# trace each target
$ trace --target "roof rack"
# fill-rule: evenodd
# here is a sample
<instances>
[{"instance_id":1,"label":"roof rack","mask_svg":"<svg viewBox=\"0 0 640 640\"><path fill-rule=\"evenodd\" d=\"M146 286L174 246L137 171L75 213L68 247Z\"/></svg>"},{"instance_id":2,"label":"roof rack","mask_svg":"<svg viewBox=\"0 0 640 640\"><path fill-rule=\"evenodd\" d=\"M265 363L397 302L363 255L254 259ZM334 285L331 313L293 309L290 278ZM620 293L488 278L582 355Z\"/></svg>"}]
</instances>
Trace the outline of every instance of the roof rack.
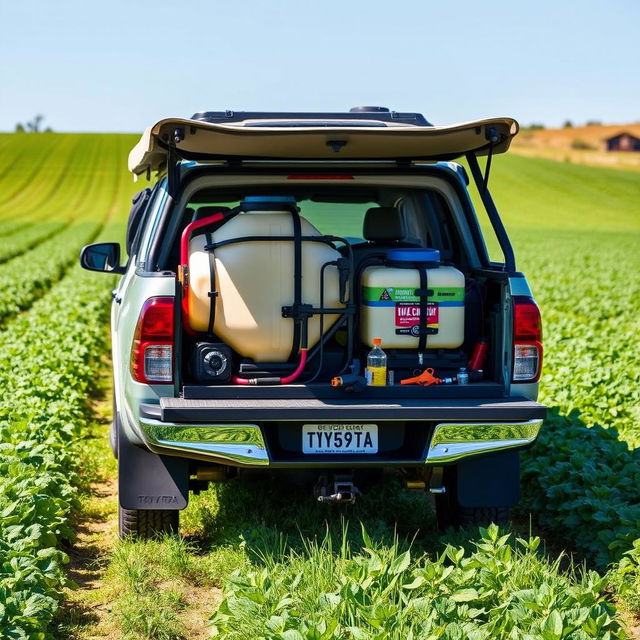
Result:
<instances>
[{"instance_id":1,"label":"roof rack","mask_svg":"<svg viewBox=\"0 0 640 640\"><path fill-rule=\"evenodd\" d=\"M433 126L421 113L402 113L389 110L383 107L355 107L347 112L269 112L235 111L230 110L222 111L205 111L195 113L190 119L198 121L217 124L225 124L238 123L250 120L303 121L343 121L366 120L418 126ZM346 122L344 126L353 126ZM337 126L333 122L331 126Z\"/></svg>"}]
</instances>

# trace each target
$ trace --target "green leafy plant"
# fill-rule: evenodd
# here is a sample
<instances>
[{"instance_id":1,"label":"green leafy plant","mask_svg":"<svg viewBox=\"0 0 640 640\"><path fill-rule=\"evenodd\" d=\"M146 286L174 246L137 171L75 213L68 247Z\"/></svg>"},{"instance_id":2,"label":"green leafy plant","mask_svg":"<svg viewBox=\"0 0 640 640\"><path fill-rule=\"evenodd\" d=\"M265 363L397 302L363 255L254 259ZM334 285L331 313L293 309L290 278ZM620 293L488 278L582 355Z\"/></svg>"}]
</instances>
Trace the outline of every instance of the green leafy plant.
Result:
<instances>
[{"instance_id":1,"label":"green leafy plant","mask_svg":"<svg viewBox=\"0 0 640 640\"><path fill-rule=\"evenodd\" d=\"M512 546L509 534L502 534L495 525L481 531L472 551L448 545L436 559L424 557L412 558L411 549L404 549L397 543L391 546L377 546L362 529L363 550L355 554L346 540L339 549L334 549L330 537L319 543L310 543L304 553L294 552L284 559L265 558L263 568L236 570L226 581L225 599L211 618L215 636L226 638L313 639L363 638L381 640L430 638L475 639L524 638L528 640L551 640L565 638L622 638L623 634L615 620L613 607L602 596L605 581L593 572L578 576L561 572L558 561L551 563L537 553L539 538L519 539Z\"/></svg>"}]
</instances>

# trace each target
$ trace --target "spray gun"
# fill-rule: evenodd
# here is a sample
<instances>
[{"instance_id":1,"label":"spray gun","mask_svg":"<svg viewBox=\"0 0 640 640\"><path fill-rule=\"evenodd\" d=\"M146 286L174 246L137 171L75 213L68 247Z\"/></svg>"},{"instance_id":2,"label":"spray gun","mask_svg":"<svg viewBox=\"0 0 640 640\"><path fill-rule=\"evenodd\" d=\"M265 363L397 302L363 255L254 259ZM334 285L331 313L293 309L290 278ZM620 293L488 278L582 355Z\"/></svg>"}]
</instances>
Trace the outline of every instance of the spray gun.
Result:
<instances>
[{"instance_id":1,"label":"spray gun","mask_svg":"<svg viewBox=\"0 0 640 640\"><path fill-rule=\"evenodd\" d=\"M352 372L339 376L332 377L331 386L335 388L342 388L346 391L354 392L355 391L362 391L366 386L366 381L364 377L360 375L360 363L359 359L354 359L350 368Z\"/></svg>"},{"instance_id":2,"label":"spray gun","mask_svg":"<svg viewBox=\"0 0 640 640\"><path fill-rule=\"evenodd\" d=\"M439 385L441 384L446 385L459 384L458 377L454 376L440 378L434 375L434 368L427 368L420 374L410 378L404 379L400 381L402 385L417 384L424 386ZM483 377L483 370L472 370L468 372L469 382L475 382L480 381Z\"/></svg>"},{"instance_id":3,"label":"spray gun","mask_svg":"<svg viewBox=\"0 0 640 640\"><path fill-rule=\"evenodd\" d=\"M434 368L427 368L419 375L409 378L401 380L401 385L416 384L427 386L442 384L455 384L455 378L440 378L434 375Z\"/></svg>"}]
</instances>

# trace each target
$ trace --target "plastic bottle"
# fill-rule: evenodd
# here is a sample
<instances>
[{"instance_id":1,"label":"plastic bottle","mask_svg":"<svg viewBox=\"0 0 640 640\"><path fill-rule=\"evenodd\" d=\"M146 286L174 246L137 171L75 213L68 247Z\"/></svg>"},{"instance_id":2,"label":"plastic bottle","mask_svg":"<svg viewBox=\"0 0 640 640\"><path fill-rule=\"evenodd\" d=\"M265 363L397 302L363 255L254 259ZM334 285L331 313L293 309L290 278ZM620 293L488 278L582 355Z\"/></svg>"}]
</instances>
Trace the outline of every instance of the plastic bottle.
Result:
<instances>
[{"instance_id":1,"label":"plastic bottle","mask_svg":"<svg viewBox=\"0 0 640 640\"><path fill-rule=\"evenodd\" d=\"M461 367L457 375L457 383L460 385L465 385L469 383L469 372L468 374L466 367Z\"/></svg>"},{"instance_id":2,"label":"plastic bottle","mask_svg":"<svg viewBox=\"0 0 640 640\"><path fill-rule=\"evenodd\" d=\"M373 338L373 347L367 356L367 364L365 376L366 380L368 386L386 386L387 382L387 357L381 346L382 338Z\"/></svg>"}]
</instances>

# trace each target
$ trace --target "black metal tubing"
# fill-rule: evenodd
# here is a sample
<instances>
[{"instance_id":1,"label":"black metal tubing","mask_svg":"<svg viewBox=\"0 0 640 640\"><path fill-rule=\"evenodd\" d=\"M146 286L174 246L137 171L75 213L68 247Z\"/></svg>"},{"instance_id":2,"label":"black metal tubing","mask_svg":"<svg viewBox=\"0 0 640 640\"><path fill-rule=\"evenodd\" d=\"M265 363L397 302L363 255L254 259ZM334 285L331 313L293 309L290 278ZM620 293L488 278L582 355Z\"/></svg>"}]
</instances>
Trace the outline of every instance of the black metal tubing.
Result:
<instances>
[{"instance_id":1,"label":"black metal tubing","mask_svg":"<svg viewBox=\"0 0 640 640\"><path fill-rule=\"evenodd\" d=\"M204 249L207 251L213 250L233 244L249 242L294 242L297 238L293 235L286 235L270 236L261 235L257 236L245 236L237 238L231 238L217 242L205 244ZM335 236L300 236L301 242L313 242L325 244L334 248L333 242L338 240L348 245L345 239Z\"/></svg>"},{"instance_id":2,"label":"black metal tubing","mask_svg":"<svg viewBox=\"0 0 640 640\"><path fill-rule=\"evenodd\" d=\"M167 164L167 180L168 192L171 197L175 197L178 188L180 184L179 165L182 158L179 153L178 153L174 144L168 145Z\"/></svg>"},{"instance_id":3,"label":"black metal tubing","mask_svg":"<svg viewBox=\"0 0 640 640\"><path fill-rule=\"evenodd\" d=\"M269 242L296 241L295 236L244 236L240 238L232 238L222 241L205 245L204 249L208 251L234 244L260 241ZM353 280L353 256L351 248L347 240L338 236L300 236L301 242L314 242L328 245L335 248L333 242L341 242L347 249L350 254L351 268L351 272L352 276L351 280L350 295L352 293L354 285ZM308 310L311 315L333 315L337 314L343 317L355 314L355 309L352 302L351 296L349 302L344 308L335 308L331 307L327 308L322 305L318 307L309 306ZM324 267L332 263L328 263L323 266L322 274Z\"/></svg>"},{"instance_id":4,"label":"black metal tubing","mask_svg":"<svg viewBox=\"0 0 640 640\"><path fill-rule=\"evenodd\" d=\"M336 375L344 372L350 364L353 356L353 346L355 338L353 321L356 311L354 304L355 281L353 252L349 243L345 238L333 235L311 236L283 236L245 236L238 238L232 238L215 243L209 243L204 246L205 251L212 251L218 248L234 244L259 241L270 242L278 241L303 242L313 242L325 244L335 249L335 243L340 242L346 249L349 257L350 267L349 290L349 299L347 304L341 308L325 307L323 301L324 270L328 266L338 264L334 261L326 263L322 266L320 274L321 282L321 303L319 308L308 304L306 311L309 315L319 315L322 329L324 315L340 315L333 328L325 335L321 332L320 343L309 353L308 362L315 356L319 347L321 357L319 367L322 367L322 350L325 343L347 319L347 355L342 368ZM302 333L306 338L302 341L306 347L307 318L303 319ZM287 309L294 311L297 307L295 303ZM283 307L283 317L291 317L296 321L295 315L284 315ZM317 377L317 372L312 378ZM269 369L268 365L264 368Z\"/></svg>"},{"instance_id":5,"label":"black metal tubing","mask_svg":"<svg viewBox=\"0 0 640 640\"><path fill-rule=\"evenodd\" d=\"M174 395L178 397L182 384L182 354L183 350L182 317L182 286L176 277L174 285L175 286L174 303L174 338L173 359Z\"/></svg>"},{"instance_id":6,"label":"black metal tubing","mask_svg":"<svg viewBox=\"0 0 640 640\"><path fill-rule=\"evenodd\" d=\"M505 271L512 272L516 270L514 253L505 228L496 207L488 188L485 188L484 179L475 153L467 153L466 158L470 168L475 183L484 206L498 240L505 259Z\"/></svg>"}]
</instances>

